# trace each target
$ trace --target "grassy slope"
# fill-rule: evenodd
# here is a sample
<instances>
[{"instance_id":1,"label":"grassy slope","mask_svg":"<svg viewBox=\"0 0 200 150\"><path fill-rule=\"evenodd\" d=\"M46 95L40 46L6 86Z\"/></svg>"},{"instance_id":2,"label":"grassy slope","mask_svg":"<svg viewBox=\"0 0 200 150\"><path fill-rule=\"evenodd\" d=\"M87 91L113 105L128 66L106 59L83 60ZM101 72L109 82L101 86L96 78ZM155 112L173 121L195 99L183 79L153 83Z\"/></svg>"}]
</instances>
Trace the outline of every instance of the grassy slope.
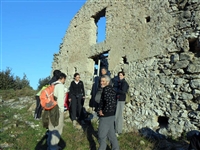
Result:
<instances>
[{"instance_id":1,"label":"grassy slope","mask_svg":"<svg viewBox=\"0 0 200 150\"><path fill-rule=\"evenodd\" d=\"M1 124L0 125L1 132L0 133L0 145L10 145L2 150L45 150L47 145L46 144L45 130L42 126L41 120L34 120L31 111L27 111L30 106L26 108L19 110L11 109L6 106L1 107L0 120ZM65 125L63 131L62 138L60 144L60 146L64 148L64 150L95 150L98 148L97 133L97 126L95 122L92 123L87 121L87 125L84 126L82 130L77 130L72 127L72 123L68 121L65 121ZM121 150L148 150L153 149L154 145L146 140L142 137L137 134L132 132L133 133L122 134L118 139ZM145 144L140 144L140 141L144 141ZM110 150L109 145L107 150ZM70 120L67 117L66 120Z\"/></svg>"}]
</instances>

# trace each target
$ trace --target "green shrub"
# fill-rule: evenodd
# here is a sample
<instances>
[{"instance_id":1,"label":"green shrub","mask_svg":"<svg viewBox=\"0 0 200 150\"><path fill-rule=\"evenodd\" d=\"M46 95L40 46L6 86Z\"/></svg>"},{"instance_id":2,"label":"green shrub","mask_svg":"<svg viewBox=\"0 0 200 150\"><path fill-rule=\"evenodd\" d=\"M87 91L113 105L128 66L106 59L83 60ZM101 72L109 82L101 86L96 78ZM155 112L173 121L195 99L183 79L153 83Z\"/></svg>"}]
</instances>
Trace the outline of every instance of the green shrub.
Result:
<instances>
[{"instance_id":1,"label":"green shrub","mask_svg":"<svg viewBox=\"0 0 200 150\"><path fill-rule=\"evenodd\" d=\"M31 88L33 88L30 85L26 75L25 73L22 79L19 78L21 77L16 76L15 78L14 76L11 72L11 70L12 69L8 68L4 71L1 71L0 74L0 90L16 89Z\"/></svg>"},{"instance_id":2,"label":"green shrub","mask_svg":"<svg viewBox=\"0 0 200 150\"><path fill-rule=\"evenodd\" d=\"M12 89L4 90L0 90L0 97L1 95L3 100L14 99L18 99L19 97L28 96L34 96L36 95L36 91L31 88L29 88L25 87L25 88L17 90Z\"/></svg>"},{"instance_id":3,"label":"green shrub","mask_svg":"<svg viewBox=\"0 0 200 150\"><path fill-rule=\"evenodd\" d=\"M49 75L48 77L41 79L39 79L39 85L37 89L38 90L42 89L42 87L48 84L49 84L50 79L51 79Z\"/></svg>"}]
</instances>

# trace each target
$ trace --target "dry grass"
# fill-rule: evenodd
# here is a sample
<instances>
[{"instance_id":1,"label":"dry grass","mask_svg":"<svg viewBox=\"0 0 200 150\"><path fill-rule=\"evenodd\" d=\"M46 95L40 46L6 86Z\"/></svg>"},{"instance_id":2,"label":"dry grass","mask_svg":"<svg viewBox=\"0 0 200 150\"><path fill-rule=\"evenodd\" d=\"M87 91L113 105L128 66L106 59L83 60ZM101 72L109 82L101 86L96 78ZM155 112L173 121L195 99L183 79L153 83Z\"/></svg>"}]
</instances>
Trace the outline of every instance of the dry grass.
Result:
<instances>
[{"instance_id":1,"label":"dry grass","mask_svg":"<svg viewBox=\"0 0 200 150\"><path fill-rule=\"evenodd\" d=\"M0 96L2 96L2 99L5 100L12 99L16 99L20 97L27 96L35 96L37 92L38 91L33 90L29 88L23 88L25 89L17 90L12 89L6 90L0 90Z\"/></svg>"}]
</instances>

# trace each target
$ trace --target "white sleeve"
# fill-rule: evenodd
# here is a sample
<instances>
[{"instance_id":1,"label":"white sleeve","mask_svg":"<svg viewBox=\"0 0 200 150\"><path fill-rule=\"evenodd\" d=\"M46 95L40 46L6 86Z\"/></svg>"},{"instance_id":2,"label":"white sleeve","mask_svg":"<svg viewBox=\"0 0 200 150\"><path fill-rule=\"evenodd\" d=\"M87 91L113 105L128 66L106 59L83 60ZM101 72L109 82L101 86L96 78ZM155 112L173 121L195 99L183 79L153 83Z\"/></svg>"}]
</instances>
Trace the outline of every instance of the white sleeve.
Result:
<instances>
[{"instance_id":1,"label":"white sleeve","mask_svg":"<svg viewBox=\"0 0 200 150\"><path fill-rule=\"evenodd\" d=\"M59 109L61 112L64 112L64 102L65 98L64 85L62 84L57 84L55 87L54 94L57 98L57 101Z\"/></svg>"}]
</instances>

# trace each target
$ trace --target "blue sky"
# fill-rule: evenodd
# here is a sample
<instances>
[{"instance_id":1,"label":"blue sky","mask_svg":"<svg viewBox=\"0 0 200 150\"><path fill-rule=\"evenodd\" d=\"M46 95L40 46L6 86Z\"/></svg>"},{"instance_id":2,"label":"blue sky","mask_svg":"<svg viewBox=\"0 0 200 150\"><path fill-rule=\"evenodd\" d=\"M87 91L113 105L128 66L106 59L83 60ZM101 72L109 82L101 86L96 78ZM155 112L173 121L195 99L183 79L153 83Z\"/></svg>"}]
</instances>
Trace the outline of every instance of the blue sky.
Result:
<instances>
[{"instance_id":1,"label":"blue sky","mask_svg":"<svg viewBox=\"0 0 200 150\"><path fill-rule=\"evenodd\" d=\"M87 0L64 0L60 1L52 0L30 0L32 1L24 0L23 1L17 0L1 0L0 15L0 48L1 52L0 61L0 71L5 71L8 66L11 69L14 76L19 76L21 79L25 73L31 85L34 89L37 89L39 79L48 77L51 72L51 68L53 60L53 54L59 52L59 46L71 21L75 15L84 4Z\"/></svg>"}]
</instances>

